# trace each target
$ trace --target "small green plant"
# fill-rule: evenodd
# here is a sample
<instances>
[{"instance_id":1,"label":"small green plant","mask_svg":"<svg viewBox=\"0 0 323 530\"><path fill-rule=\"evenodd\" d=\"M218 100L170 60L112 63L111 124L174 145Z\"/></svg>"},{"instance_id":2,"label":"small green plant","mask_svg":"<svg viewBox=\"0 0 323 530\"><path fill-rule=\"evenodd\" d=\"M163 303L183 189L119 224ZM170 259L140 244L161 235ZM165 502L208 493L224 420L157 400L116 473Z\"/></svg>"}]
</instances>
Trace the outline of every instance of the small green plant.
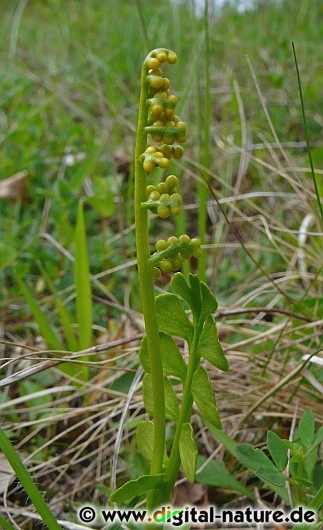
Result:
<instances>
[{"instance_id":1,"label":"small green plant","mask_svg":"<svg viewBox=\"0 0 323 530\"><path fill-rule=\"evenodd\" d=\"M315 432L315 422L311 409L307 409L300 419L293 440L282 439L275 432L267 431L267 446L270 458L260 449L254 449L250 444L237 444L233 452L238 460L251 470L288 504L292 507L305 506L317 513L322 508L323 498L322 465L319 461L319 447L323 441L323 426ZM320 521L316 527L320 528Z\"/></svg>"},{"instance_id":2,"label":"small green plant","mask_svg":"<svg viewBox=\"0 0 323 530\"><path fill-rule=\"evenodd\" d=\"M183 143L186 139L186 125L176 114L177 97L170 93L170 79L163 77L162 67L165 63L174 64L177 59L175 53L166 49L156 49L149 53L143 64L141 79L141 88L135 157L135 213L138 274L146 334L142 341L139 354L142 366L146 372L143 379L143 393L145 408L154 421L142 421L137 428L137 440L140 451L150 464L150 475L142 475L136 480L129 481L112 494L111 500L118 502L132 501L143 495L147 497L147 507L151 509L170 499L180 466L192 483L195 477L198 452L190 419L194 401L203 417L216 427L221 429L221 423L212 386L207 370L199 364L202 357L221 370L228 371L228 365L219 341L216 327L212 314L217 309L217 302L207 285L199 280L198 275L190 274L187 279L179 271L184 261L193 257L198 258L202 253L199 240L190 238L187 234L157 241L154 253L150 252L148 224L148 209L164 219L181 212L182 197L177 191L178 179L172 174L156 185L146 183L155 167L166 169L171 158L181 158L185 150L174 142ZM155 297L154 282L161 274L175 272L170 283L173 292ZM166 421L175 422L175 433L170 453L166 453L165 438ZM186 363L173 337L179 337L187 341L189 354ZM173 388L174 383L181 383L183 391L180 404ZM192 319L188 318L185 305L190 309ZM156 145L148 145L148 134L152 140Z\"/></svg>"}]
</instances>

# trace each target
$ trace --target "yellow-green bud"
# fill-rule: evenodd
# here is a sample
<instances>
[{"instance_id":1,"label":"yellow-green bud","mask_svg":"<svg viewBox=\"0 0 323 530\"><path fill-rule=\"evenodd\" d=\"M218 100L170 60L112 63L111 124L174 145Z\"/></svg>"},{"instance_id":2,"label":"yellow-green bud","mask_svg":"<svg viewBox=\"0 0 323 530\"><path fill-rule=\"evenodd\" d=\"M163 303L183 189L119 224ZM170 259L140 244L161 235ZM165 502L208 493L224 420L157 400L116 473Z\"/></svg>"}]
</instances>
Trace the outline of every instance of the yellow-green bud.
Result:
<instances>
[{"instance_id":1,"label":"yellow-green bud","mask_svg":"<svg viewBox=\"0 0 323 530\"><path fill-rule=\"evenodd\" d=\"M162 104L160 103L155 103L155 104L151 106L151 111L152 115L157 117L158 118L163 114L164 110L164 108Z\"/></svg>"},{"instance_id":2,"label":"yellow-green bud","mask_svg":"<svg viewBox=\"0 0 323 530\"><path fill-rule=\"evenodd\" d=\"M175 159L179 159L183 157L184 153L184 148L180 146L177 146L173 148L173 155Z\"/></svg>"},{"instance_id":3,"label":"yellow-green bud","mask_svg":"<svg viewBox=\"0 0 323 530\"><path fill-rule=\"evenodd\" d=\"M153 193L156 189L154 185L148 185L147 188L147 196L149 197L151 193Z\"/></svg>"},{"instance_id":4,"label":"yellow-green bud","mask_svg":"<svg viewBox=\"0 0 323 530\"><path fill-rule=\"evenodd\" d=\"M202 250L201 248L199 239L195 238L194 237L191 241L192 254L195 258L199 258L202 254Z\"/></svg>"},{"instance_id":5,"label":"yellow-green bud","mask_svg":"<svg viewBox=\"0 0 323 530\"><path fill-rule=\"evenodd\" d=\"M170 215L170 208L167 206L163 205L159 205L157 208L157 214L162 218L168 218Z\"/></svg>"},{"instance_id":6,"label":"yellow-green bud","mask_svg":"<svg viewBox=\"0 0 323 530\"><path fill-rule=\"evenodd\" d=\"M155 168L155 164L152 160L148 159L149 160L145 159L143 163L143 169L147 172L151 172Z\"/></svg>"},{"instance_id":7,"label":"yellow-green bud","mask_svg":"<svg viewBox=\"0 0 323 530\"><path fill-rule=\"evenodd\" d=\"M166 178L165 182L166 188L167 186L167 191L175 191L178 184L178 178L174 175L170 175Z\"/></svg>"},{"instance_id":8,"label":"yellow-green bud","mask_svg":"<svg viewBox=\"0 0 323 530\"><path fill-rule=\"evenodd\" d=\"M168 98L168 102L171 103L171 104L173 108L177 105L178 101L178 100L177 96L174 95L170 95Z\"/></svg>"},{"instance_id":9,"label":"yellow-green bud","mask_svg":"<svg viewBox=\"0 0 323 530\"><path fill-rule=\"evenodd\" d=\"M170 159L172 156L172 148L168 145L164 145L160 148L166 158Z\"/></svg>"},{"instance_id":10,"label":"yellow-green bud","mask_svg":"<svg viewBox=\"0 0 323 530\"><path fill-rule=\"evenodd\" d=\"M155 245L156 251L161 251L166 250L168 246L166 241L161 239L162 240L158 240Z\"/></svg>"},{"instance_id":11,"label":"yellow-green bud","mask_svg":"<svg viewBox=\"0 0 323 530\"><path fill-rule=\"evenodd\" d=\"M167 168L169 165L169 159L164 157L162 158L161 158L158 164L159 167L163 169Z\"/></svg>"},{"instance_id":12,"label":"yellow-green bud","mask_svg":"<svg viewBox=\"0 0 323 530\"><path fill-rule=\"evenodd\" d=\"M187 244L191 242L191 241L190 237L186 234L182 234L184 235L179 236L179 243L183 244Z\"/></svg>"},{"instance_id":13,"label":"yellow-green bud","mask_svg":"<svg viewBox=\"0 0 323 530\"><path fill-rule=\"evenodd\" d=\"M158 149L156 146L148 146L145 151L145 152L150 154L155 153L159 150Z\"/></svg>"},{"instance_id":14,"label":"yellow-green bud","mask_svg":"<svg viewBox=\"0 0 323 530\"><path fill-rule=\"evenodd\" d=\"M178 238L175 236L170 236L167 240L168 247L169 246L173 244L177 244L178 242Z\"/></svg>"},{"instance_id":15,"label":"yellow-green bud","mask_svg":"<svg viewBox=\"0 0 323 530\"><path fill-rule=\"evenodd\" d=\"M162 141L163 140L163 136L160 134L155 133L151 135L151 136L154 142L155 141L157 143Z\"/></svg>"},{"instance_id":16,"label":"yellow-green bud","mask_svg":"<svg viewBox=\"0 0 323 530\"><path fill-rule=\"evenodd\" d=\"M198 248L194 250L193 251L192 255L196 258L197 258L201 257L202 253L203 253L201 248Z\"/></svg>"},{"instance_id":17,"label":"yellow-green bud","mask_svg":"<svg viewBox=\"0 0 323 530\"><path fill-rule=\"evenodd\" d=\"M168 201L170 198L169 194L165 193L160 196L160 201L163 202Z\"/></svg>"},{"instance_id":18,"label":"yellow-green bud","mask_svg":"<svg viewBox=\"0 0 323 530\"><path fill-rule=\"evenodd\" d=\"M148 68L154 70L158 69L160 65L158 59L151 57L147 59L146 63Z\"/></svg>"},{"instance_id":19,"label":"yellow-green bud","mask_svg":"<svg viewBox=\"0 0 323 530\"><path fill-rule=\"evenodd\" d=\"M164 144L171 145L175 142L175 138L170 136L168 137L163 137L163 141L166 143Z\"/></svg>"},{"instance_id":20,"label":"yellow-green bud","mask_svg":"<svg viewBox=\"0 0 323 530\"><path fill-rule=\"evenodd\" d=\"M166 186L164 182L160 182L157 186L156 188L159 193L161 194L166 193L167 189L166 190Z\"/></svg>"},{"instance_id":21,"label":"yellow-green bud","mask_svg":"<svg viewBox=\"0 0 323 530\"><path fill-rule=\"evenodd\" d=\"M180 254L183 259L183 260L187 260L191 258L193 254L191 250L186 250L188 251L181 251Z\"/></svg>"},{"instance_id":22,"label":"yellow-green bud","mask_svg":"<svg viewBox=\"0 0 323 530\"><path fill-rule=\"evenodd\" d=\"M165 91L159 91L155 93L155 98L160 99L167 99L167 95Z\"/></svg>"},{"instance_id":23,"label":"yellow-green bud","mask_svg":"<svg viewBox=\"0 0 323 530\"><path fill-rule=\"evenodd\" d=\"M168 78L164 78L163 81L164 81L163 85L163 89L165 90L169 89L171 84L169 79Z\"/></svg>"},{"instance_id":24,"label":"yellow-green bud","mask_svg":"<svg viewBox=\"0 0 323 530\"><path fill-rule=\"evenodd\" d=\"M161 63L163 63L167 61L168 60L169 62L169 56L167 56L167 53L163 51L156 53L156 59Z\"/></svg>"},{"instance_id":25,"label":"yellow-green bud","mask_svg":"<svg viewBox=\"0 0 323 530\"><path fill-rule=\"evenodd\" d=\"M148 75L147 78L148 82L151 87L155 89L159 89L163 87L164 81L162 77L155 75Z\"/></svg>"},{"instance_id":26,"label":"yellow-green bud","mask_svg":"<svg viewBox=\"0 0 323 530\"><path fill-rule=\"evenodd\" d=\"M170 51L169 51L168 55L167 60L169 64L175 64L177 61L177 56L174 52Z\"/></svg>"},{"instance_id":27,"label":"yellow-green bud","mask_svg":"<svg viewBox=\"0 0 323 530\"><path fill-rule=\"evenodd\" d=\"M160 198L160 194L155 190L150 193L148 197L150 197L148 198L154 201L158 201Z\"/></svg>"},{"instance_id":28,"label":"yellow-green bud","mask_svg":"<svg viewBox=\"0 0 323 530\"><path fill-rule=\"evenodd\" d=\"M179 215L181 212L182 211L181 206L171 206L170 211L171 214L175 216Z\"/></svg>"},{"instance_id":29,"label":"yellow-green bud","mask_svg":"<svg viewBox=\"0 0 323 530\"><path fill-rule=\"evenodd\" d=\"M173 127L175 124L174 118L175 114L174 113L174 109L169 107L169 108L166 107L164 111L164 114L168 121L173 121Z\"/></svg>"},{"instance_id":30,"label":"yellow-green bud","mask_svg":"<svg viewBox=\"0 0 323 530\"><path fill-rule=\"evenodd\" d=\"M153 267L153 278L154 280L159 278L161 276L161 272L159 268L155 267Z\"/></svg>"},{"instance_id":31,"label":"yellow-green bud","mask_svg":"<svg viewBox=\"0 0 323 530\"><path fill-rule=\"evenodd\" d=\"M179 255L175 257L176 258L172 260L173 264L173 270L176 271L180 270L181 267L183 262Z\"/></svg>"},{"instance_id":32,"label":"yellow-green bud","mask_svg":"<svg viewBox=\"0 0 323 530\"><path fill-rule=\"evenodd\" d=\"M166 259L161 260L159 267L160 267L161 271L165 273L169 273L173 271L173 265L170 259L164 258Z\"/></svg>"}]
</instances>

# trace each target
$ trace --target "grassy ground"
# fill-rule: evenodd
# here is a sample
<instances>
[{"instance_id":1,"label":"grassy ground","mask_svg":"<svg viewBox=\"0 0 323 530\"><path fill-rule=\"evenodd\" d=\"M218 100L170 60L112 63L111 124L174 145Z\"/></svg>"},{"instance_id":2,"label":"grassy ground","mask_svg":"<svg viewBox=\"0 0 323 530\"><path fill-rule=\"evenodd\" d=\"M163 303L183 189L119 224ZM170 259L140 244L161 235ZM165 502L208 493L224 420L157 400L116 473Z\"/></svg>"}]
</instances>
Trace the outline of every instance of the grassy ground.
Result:
<instances>
[{"instance_id":1,"label":"grassy ground","mask_svg":"<svg viewBox=\"0 0 323 530\"><path fill-rule=\"evenodd\" d=\"M189 128L185 159L171 169L180 177L186 209L176 228L196 236L201 196L201 176L207 176L213 192L208 194L204 273L219 302L218 321L220 336L230 363L229 375L214 374L214 384L225 431L237 440L263 447L268 427L287 438L301 412L311 406L318 425L323 419L321 398L323 370L319 364L305 362L304 355L320 353L322 317L322 224L310 170L291 43L295 43L303 89L311 151L322 196L322 111L323 11L319 0L286 0L282 2L260 2L257 10L240 14L228 6L216 17L195 19L191 13L192 1L179 6L164 2L112 2L64 0L3 1L0 28L0 61L2 76L0 99L0 279L2 379L12 384L1 387L1 420L60 519L75 520L75 507L88 501L106 504L113 472L121 482L129 473L132 478L147 470L144 460L137 454L133 434L140 418L144 416L140 388L127 403L128 392L138 365L138 342L143 330L136 277L132 195L133 189L132 161L141 63L150 48L165 46L176 51L179 60L172 72L172 86L181 99L181 114ZM75 301L77 290L73 260L76 254L75 227L80 197L84 200L93 304L89 316L96 350L87 354L89 372L82 372L80 320ZM272 493L229 457L223 445L196 420L196 431L204 456L218 455L235 477L253 491L257 485L265 502L275 503ZM5 481L0 492L13 518L24 528L34 528L19 485ZM206 491L210 501L228 505L244 501L241 496L219 489ZM152 221L152 232L157 238L171 236L171 224ZM73 351L74 361L63 373L55 359L70 359ZM168 289L168 278L163 276L157 286L159 292ZM124 408L129 408L123 430L117 431ZM40 318L28 300L26 289L42 312ZM111 457L119 452L117 472L111 470ZM209 33L209 57L205 45L205 27ZM23 171L12 186L6 179ZM45 372L32 369L47 361ZM205 150L205 138L210 135L209 149ZM48 322L59 347L48 330Z\"/></svg>"}]
</instances>

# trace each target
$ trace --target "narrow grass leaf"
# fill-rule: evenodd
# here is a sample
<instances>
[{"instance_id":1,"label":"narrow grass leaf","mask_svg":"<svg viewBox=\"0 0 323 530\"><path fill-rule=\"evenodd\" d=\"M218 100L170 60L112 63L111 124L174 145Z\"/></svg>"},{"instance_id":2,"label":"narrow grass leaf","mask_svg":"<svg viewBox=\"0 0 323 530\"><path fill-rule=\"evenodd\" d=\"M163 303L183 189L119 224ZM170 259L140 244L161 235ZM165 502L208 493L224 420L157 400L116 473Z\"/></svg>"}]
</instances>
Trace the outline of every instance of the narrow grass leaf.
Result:
<instances>
[{"instance_id":1,"label":"narrow grass leaf","mask_svg":"<svg viewBox=\"0 0 323 530\"><path fill-rule=\"evenodd\" d=\"M72 318L70 314L67 310L65 306L60 299L57 291L54 284L48 274L45 268L42 263L38 261L38 266L41 272L43 277L46 281L50 289L55 296L55 301L57 309L63 329L69 351L77 351L79 348L79 346L75 336L72 324ZM74 366L68 363L64 363L64 372L73 375L74 371Z\"/></svg>"},{"instance_id":2,"label":"narrow grass leaf","mask_svg":"<svg viewBox=\"0 0 323 530\"><path fill-rule=\"evenodd\" d=\"M0 525L2 525L3 529L6 530L16 530L16 527L12 526L8 521L1 516L0 517Z\"/></svg>"},{"instance_id":3,"label":"narrow grass leaf","mask_svg":"<svg viewBox=\"0 0 323 530\"><path fill-rule=\"evenodd\" d=\"M37 302L30 291L18 276L16 276L17 281L35 320L36 321L42 336L46 342L48 348L55 350L62 350L63 346L54 330L52 325L43 312L40 308Z\"/></svg>"},{"instance_id":4,"label":"narrow grass leaf","mask_svg":"<svg viewBox=\"0 0 323 530\"><path fill-rule=\"evenodd\" d=\"M77 318L79 333L79 341L81 349L88 349L92 344L92 322L93 318L92 301L92 292L90 278L89 264L86 237L85 223L84 219L83 204L80 200L77 215L76 229L75 236L75 251L74 272L76 295L76 304ZM79 379L87 381L89 377L89 368L83 364ZM85 357L80 360L89 360Z\"/></svg>"},{"instance_id":5,"label":"narrow grass leaf","mask_svg":"<svg viewBox=\"0 0 323 530\"><path fill-rule=\"evenodd\" d=\"M39 491L33 481L27 470L4 431L0 428L0 447L16 474L37 511L42 518L48 530L63 530L48 507Z\"/></svg>"},{"instance_id":6,"label":"narrow grass leaf","mask_svg":"<svg viewBox=\"0 0 323 530\"><path fill-rule=\"evenodd\" d=\"M296 51L294 43L292 43L295 64L299 91L301 106L304 128L308 154L312 177L317 198L318 204L319 209L321 217L321 221L323 222L323 209L318 182L317 181L312 158L309 139L307 124L303 94L301 83L300 75L297 58Z\"/></svg>"}]
</instances>

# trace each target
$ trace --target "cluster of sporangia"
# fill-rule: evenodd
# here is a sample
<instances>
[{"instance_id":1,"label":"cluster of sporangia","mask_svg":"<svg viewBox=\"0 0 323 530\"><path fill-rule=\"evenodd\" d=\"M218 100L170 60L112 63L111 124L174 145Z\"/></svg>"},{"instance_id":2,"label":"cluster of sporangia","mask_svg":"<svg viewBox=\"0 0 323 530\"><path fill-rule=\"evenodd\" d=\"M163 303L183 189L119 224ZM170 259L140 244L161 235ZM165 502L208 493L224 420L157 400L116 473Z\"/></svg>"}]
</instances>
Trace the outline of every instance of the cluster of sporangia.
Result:
<instances>
[{"instance_id":1,"label":"cluster of sporangia","mask_svg":"<svg viewBox=\"0 0 323 530\"><path fill-rule=\"evenodd\" d=\"M182 143L186 141L186 124L174 112L179 99L170 93L170 79L162 77L161 65L166 62L173 65L178 60L175 53L164 50L156 50L147 58L146 63L148 70L147 80L149 87L149 93L151 97L146 100L149 107L148 122L145 128L146 133L151 135L152 141L162 146L149 145L140 158L144 170L149 174L157 167L164 169L168 168L171 158L178 159L182 158L184 154L183 146L173 146L174 142ZM156 244L156 253L152 255L150 259L151 263L159 266L154 268L154 277L158 278L162 272L169 273L180 269L183 262L193 256L197 258L202 254L199 239L192 239L187 235L183 235L178 238L172 236L167 241L159 240ZM177 192L178 178L174 175L170 175L156 186L152 185L147 185L147 200L141 206L146 207L163 218L167 218L171 215L177 215L181 212L182 196Z\"/></svg>"}]
</instances>

